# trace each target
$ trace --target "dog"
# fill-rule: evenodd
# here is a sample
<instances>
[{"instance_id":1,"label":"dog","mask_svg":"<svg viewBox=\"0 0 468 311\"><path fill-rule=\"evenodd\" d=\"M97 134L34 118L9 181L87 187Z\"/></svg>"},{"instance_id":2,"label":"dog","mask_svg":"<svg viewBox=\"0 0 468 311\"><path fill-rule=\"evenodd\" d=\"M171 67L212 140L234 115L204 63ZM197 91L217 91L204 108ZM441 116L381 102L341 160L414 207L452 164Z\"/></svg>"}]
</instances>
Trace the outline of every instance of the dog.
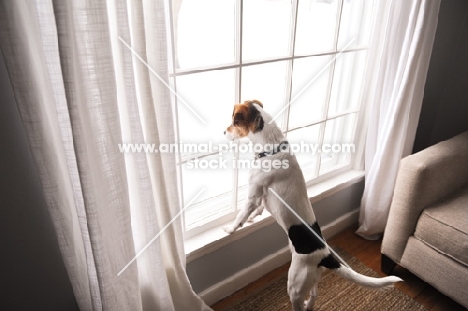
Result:
<instances>
[{"instance_id":1,"label":"dog","mask_svg":"<svg viewBox=\"0 0 468 311\"><path fill-rule=\"evenodd\" d=\"M261 213L265 207L288 235L292 259L288 275L287 291L294 311L312 310L317 294L317 285L324 269L331 269L344 278L363 286L374 288L392 287L395 283L403 280L395 276L389 276L381 278L374 278L365 276L354 271L347 266L340 263L332 254L328 246L324 241L307 194L306 184L301 170L295 156L289 152L281 152L288 144L287 140L270 115L263 110L263 104L257 100L248 100L234 106L231 124L224 133L228 140L236 140L246 137L255 145L268 146L268 150L256 154L255 161L277 161L277 163L287 163L287 168L282 167L266 171L260 168L250 170L249 175L248 197L246 205L238 213L234 223L223 227L228 234L232 234L245 223ZM286 207L285 203L293 209L295 213ZM310 298L306 301L308 294Z\"/></svg>"}]
</instances>

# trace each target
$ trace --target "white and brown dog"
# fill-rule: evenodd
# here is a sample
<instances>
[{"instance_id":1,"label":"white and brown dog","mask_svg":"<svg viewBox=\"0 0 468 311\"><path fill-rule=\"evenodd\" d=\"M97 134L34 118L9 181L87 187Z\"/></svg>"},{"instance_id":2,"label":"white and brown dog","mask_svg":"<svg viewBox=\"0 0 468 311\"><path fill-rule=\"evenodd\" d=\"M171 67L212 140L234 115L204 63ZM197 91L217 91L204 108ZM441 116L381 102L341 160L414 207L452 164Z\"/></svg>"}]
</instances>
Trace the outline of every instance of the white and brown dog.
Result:
<instances>
[{"instance_id":1,"label":"white and brown dog","mask_svg":"<svg viewBox=\"0 0 468 311\"><path fill-rule=\"evenodd\" d=\"M280 152L281 146L289 144L282 132L274 121L270 124L272 117L264 111L262 103L256 100L251 100L235 105L231 124L224 133L229 140L234 140L247 137L255 144L278 147L256 154L256 161L270 161L279 160L288 162L288 168L271 169L267 172L261 169L250 169L248 196L247 203L237 216L233 224L223 227L227 233L232 234L250 218L262 213L264 206L288 235L292 258L291 265L289 270L287 289L294 311L312 310L317 294L317 285L323 271L327 268L333 270L345 279L364 286L376 288L391 287L395 283L403 280L394 276L375 278L364 276L339 263L331 253L327 245L322 242L317 236L322 236L308 197L304 177L295 156L287 152ZM272 193L268 188L272 189L311 227L309 228ZM311 298L304 301L309 293ZM310 228L314 231L316 235L311 232Z\"/></svg>"}]
</instances>

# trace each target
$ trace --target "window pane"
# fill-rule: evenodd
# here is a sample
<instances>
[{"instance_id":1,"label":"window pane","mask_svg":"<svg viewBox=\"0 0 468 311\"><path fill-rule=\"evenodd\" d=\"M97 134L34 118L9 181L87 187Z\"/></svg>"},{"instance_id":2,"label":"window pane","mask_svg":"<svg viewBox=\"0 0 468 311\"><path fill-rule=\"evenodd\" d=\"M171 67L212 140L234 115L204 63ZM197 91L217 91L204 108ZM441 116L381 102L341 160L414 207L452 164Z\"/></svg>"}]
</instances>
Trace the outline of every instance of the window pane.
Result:
<instances>
[{"instance_id":1,"label":"window pane","mask_svg":"<svg viewBox=\"0 0 468 311\"><path fill-rule=\"evenodd\" d=\"M241 152L243 148L239 149L241 150L237 155L238 163L237 161L238 175L238 187L240 187L244 186L248 184L248 180L250 168L251 164L254 159L254 152ZM247 147L248 146L252 146L252 144L247 144ZM240 199L244 199L243 195L242 197L241 195ZM246 146L246 144L243 144L243 146Z\"/></svg>"},{"instance_id":2,"label":"window pane","mask_svg":"<svg viewBox=\"0 0 468 311\"><path fill-rule=\"evenodd\" d=\"M319 174L322 175L333 170L346 165L350 163L352 155L355 151L353 138L354 138L356 114L351 114L345 116L327 121L326 124L323 145L322 144L321 161L320 170Z\"/></svg>"},{"instance_id":3,"label":"window pane","mask_svg":"<svg viewBox=\"0 0 468 311\"><path fill-rule=\"evenodd\" d=\"M241 209L246 203L248 195L248 182L249 172L251 167L252 162L254 159L254 152L239 152L238 157L238 161L237 165L238 171L237 170L238 176L238 182L237 205L237 209Z\"/></svg>"},{"instance_id":4,"label":"window pane","mask_svg":"<svg viewBox=\"0 0 468 311\"><path fill-rule=\"evenodd\" d=\"M237 209L239 210L243 208L247 201L248 197L248 185L242 185L244 186L239 186L238 190L237 199Z\"/></svg>"},{"instance_id":5,"label":"window pane","mask_svg":"<svg viewBox=\"0 0 468 311\"><path fill-rule=\"evenodd\" d=\"M291 1L283 0L278 0L274 1L268 0L249 0L243 2L243 41L242 45L243 55L243 60L251 60L278 57L289 56L289 47L291 20Z\"/></svg>"},{"instance_id":6,"label":"window pane","mask_svg":"<svg viewBox=\"0 0 468 311\"><path fill-rule=\"evenodd\" d=\"M205 188L204 192L196 199L195 204L185 211L185 217L186 227L188 228L199 222L206 222L209 218L214 216L218 217L232 210L232 154L225 153L221 156L218 154L198 159L198 161L188 162L182 165L182 173L184 200L184 206L189 203L202 188ZM222 167L224 162L227 167Z\"/></svg>"},{"instance_id":7,"label":"window pane","mask_svg":"<svg viewBox=\"0 0 468 311\"><path fill-rule=\"evenodd\" d=\"M355 110L359 108L359 102L364 76L365 63L367 52L365 51L344 53L337 59L335 68L334 79L328 113L329 117L350 110Z\"/></svg>"},{"instance_id":8,"label":"window pane","mask_svg":"<svg viewBox=\"0 0 468 311\"><path fill-rule=\"evenodd\" d=\"M177 77L177 92L185 101L207 124L203 124L184 104L178 101L178 110L180 139L183 143L190 144L194 143L205 144L212 142L214 147L220 143L225 143L226 139L223 133L231 123L232 112L235 101L235 70L231 70L213 71Z\"/></svg>"},{"instance_id":9,"label":"window pane","mask_svg":"<svg viewBox=\"0 0 468 311\"><path fill-rule=\"evenodd\" d=\"M351 46L363 45L366 46L368 43L370 31L371 16L374 0L367 0L355 1L345 0L343 3L343 7L341 17L341 21L338 44L338 49L339 49L345 46L354 38L357 40Z\"/></svg>"},{"instance_id":10,"label":"window pane","mask_svg":"<svg viewBox=\"0 0 468 311\"><path fill-rule=\"evenodd\" d=\"M289 119L289 129L323 119L330 68L323 70L331 59L331 56L318 56L294 60L291 100Z\"/></svg>"},{"instance_id":11,"label":"window pane","mask_svg":"<svg viewBox=\"0 0 468 311\"><path fill-rule=\"evenodd\" d=\"M263 103L265 111L274 117L283 107L285 99L287 68L287 61L282 61L259 65L243 67L242 72L242 84L241 95L242 101L244 100L257 99ZM274 121L281 127L281 116Z\"/></svg>"},{"instance_id":12,"label":"window pane","mask_svg":"<svg viewBox=\"0 0 468 311\"><path fill-rule=\"evenodd\" d=\"M195 1L183 1L178 12L178 15L174 17L174 27L176 34L176 67L182 69L232 63L235 61L235 0L199 0ZM177 6L175 5L174 11L177 15Z\"/></svg>"},{"instance_id":13,"label":"window pane","mask_svg":"<svg viewBox=\"0 0 468 311\"><path fill-rule=\"evenodd\" d=\"M325 1L321 0L299 0L297 17L295 55L306 55L321 52L333 51L334 39L335 35L338 3L338 0L329 0Z\"/></svg>"},{"instance_id":14,"label":"window pane","mask_svg":"<svg viewBox=\"0 0 468 311\"><path fill-rule=\"evenodd\" d=\"M293 145L298 147L294 147L302 149L296 152L294 149L292 149L297 159L305 177L306 181L316 177L315 170L317 161L319 154L318 150L314 149L318 147L319 135L320 124L296 130L291 132L287 134L288 140L291 146L289 147L294 148Z\"/></svg>"}]
</instances>

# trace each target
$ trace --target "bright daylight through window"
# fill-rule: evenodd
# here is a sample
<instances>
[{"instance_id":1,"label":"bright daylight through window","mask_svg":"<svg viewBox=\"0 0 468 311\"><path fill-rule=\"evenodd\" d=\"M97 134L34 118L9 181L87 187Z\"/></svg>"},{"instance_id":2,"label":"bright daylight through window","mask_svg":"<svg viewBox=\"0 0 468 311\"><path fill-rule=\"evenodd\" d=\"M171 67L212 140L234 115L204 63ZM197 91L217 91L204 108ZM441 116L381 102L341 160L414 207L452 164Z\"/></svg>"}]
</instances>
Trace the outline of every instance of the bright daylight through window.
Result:
<instances>
[{"instance_id":1,"label":"bright daylight through window","mask_svg":"<svg viewBox=\"0 0 468 311\"><path fill-rule=\"evenodd\" d=\"M360 99L369 39L369 31L373 5L373 0L197 0L173 0L172 5L171 35L173 62L171 82L177 93L206 123L201 122L179 99L175 98L176 125L180 144L207 145L183 151L179 156L182 191L185 205L202 187L207 189L185 213L185 224L188 237L206 229L233 219L246 197L248 168L235 168L233 158L253 160L253 153L237 151L220 152L216 146L228 143L223 132L230 123L234 104L252 99L261 100L266 112L274 116L282 112L275 120L287 137L290 144L310 144L319 148L311 149L302 148L295 152L308 184L350 169L353 162L356 125L359 117ZM248 142L238 142L242 146Z\"/></svg>"}]
</instances>

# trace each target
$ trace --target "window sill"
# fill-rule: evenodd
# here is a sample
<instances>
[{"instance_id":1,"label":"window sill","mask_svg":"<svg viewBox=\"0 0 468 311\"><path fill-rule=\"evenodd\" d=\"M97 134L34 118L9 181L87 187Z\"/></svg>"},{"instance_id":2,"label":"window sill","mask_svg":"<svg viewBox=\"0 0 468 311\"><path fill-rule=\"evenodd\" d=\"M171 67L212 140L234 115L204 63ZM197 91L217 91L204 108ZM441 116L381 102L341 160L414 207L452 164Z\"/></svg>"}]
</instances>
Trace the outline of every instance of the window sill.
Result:
<instances>
[{"instance_id":1,"label":"window sill","mask_svg":"<svg viewBox=\"0 0 468 311\"><path fill-rule=\"evenodd\" d=\"M275 223L275 221L267 211L265 210L261 216L257 216L252 223L247 223L241 228L231 235L226 234L221 226L207 230L207 231L185 240L185 249L187 263L208 254L232 242L240 239L262 228ZM343 173L319 183L313 185L308 188L308 195L311 203L313 204L337 192L350 185L361 181L364 177L364 172L352 170Z\"/></svg>"}]
</instances>

